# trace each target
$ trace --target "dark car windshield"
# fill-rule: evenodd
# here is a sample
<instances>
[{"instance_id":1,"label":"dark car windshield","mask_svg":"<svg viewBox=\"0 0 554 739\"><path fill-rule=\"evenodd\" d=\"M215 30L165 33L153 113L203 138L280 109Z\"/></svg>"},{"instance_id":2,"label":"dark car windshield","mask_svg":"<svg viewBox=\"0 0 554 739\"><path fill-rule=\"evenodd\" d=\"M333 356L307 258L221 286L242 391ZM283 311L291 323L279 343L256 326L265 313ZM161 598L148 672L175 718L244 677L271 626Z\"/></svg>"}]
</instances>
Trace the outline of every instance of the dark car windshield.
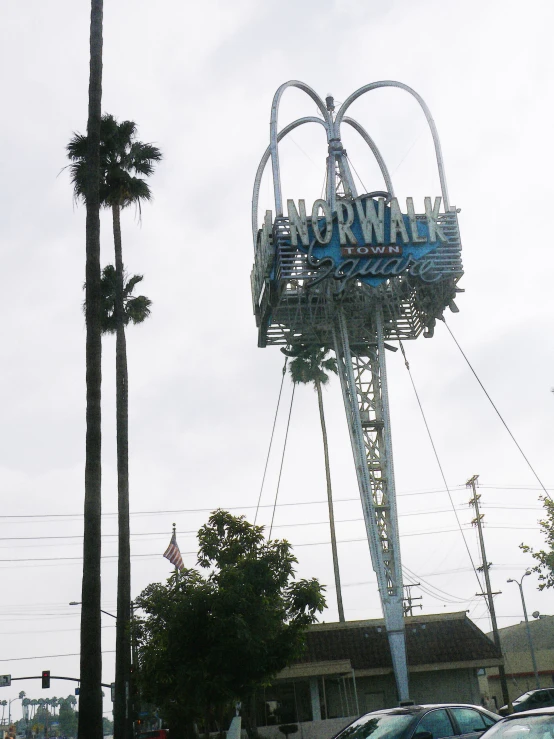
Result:
<instances>
[{"instance_id":1,"label":"dark car windshield","mask_svg":"<svg viewBox=\"0 0 554 739\"><path fill-rule=\"evenodd\" d=\"M489 729L486 735L487 739L554 739L554 715L537 715L533 716L523 716L520 718L512 718L499 722Z\"/></svg>"},{"instance_id":2,"label":"dark car windshield","mask_svg":"<svg viewBox=\"0 0 554 739\"><path fill-rule=\"evenodd\" d=\"M374 713L362 717L349 726L342 732L338 735L336 739L367 739L369 736L372 739L395 739L401 735L414 719L414 716L410 714L393 714L389 713L385 714Z\"/></svg>"}]
</instances>

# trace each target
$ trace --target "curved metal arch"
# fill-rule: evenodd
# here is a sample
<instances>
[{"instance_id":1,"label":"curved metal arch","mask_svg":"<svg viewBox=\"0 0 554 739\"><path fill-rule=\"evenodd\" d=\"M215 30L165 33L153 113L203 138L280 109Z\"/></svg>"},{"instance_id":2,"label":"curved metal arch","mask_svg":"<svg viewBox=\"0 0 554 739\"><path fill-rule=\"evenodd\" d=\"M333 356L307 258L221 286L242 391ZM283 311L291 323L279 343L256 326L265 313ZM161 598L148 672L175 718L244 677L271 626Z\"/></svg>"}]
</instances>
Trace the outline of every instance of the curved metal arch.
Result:
<instances>
[{"instance_id":1,"label":"curved metal arch","mask_svg":"<svg viewBox=\"0 0 554 739\"><path fill-rule=\"evenodd\" d=\"M290 87L296 87L310 96L314 101L320 110L324 118L322 122L326 129L328 141L333 132L333 122L329 113L323 101L312 88L300 81L296 80L290 80L279 87L274 96L271 110L270 129L270 151L272 162L274 193L276 216L283 215L279 160L277 142L278 144L277 124L279 103L282 95L285 90Z\"/></svg>"},{"instance_id":2,"label":"curved metal arch","mask_svg":"<svg viewBox=\"0 0 554 739\"><path fill-rule=\"evenodd\" d=\"M372 90L384 87L396 87L409 93L417 100L425 115L430 128L433 139L436 155L444 208L446 213L450 209L447 186L441 147L437 129L429 109L425 102L417 92L408 86L400 82L396 81L385 80L368 84L360 88L349 96L341 106L336 116L334 125L337 131L340 130L340 125L347 109L354 101L362 95Z\"/></svg>"},{"instance_id":3,"label":"curved metal arch","mask_svg":"<svg viewBox=\"0 0 554 739\"><path fill-rule=\"evenodd\" d=\"M254 245L254 250L256 247L257 236L258 228L258 214L259 194L263 173L271 154L271 146L268 146L261 160L256 173L254 184L252 202L252 226ZM284 127L277 135L277 142L281 141L283 137L302 124L312 122L321 124L328 131L326 123L320 118L313 116L308 116L296 120Z\"/></svg>"},{"instance_id":4,"label":"curved metal arch","mask_svg":"<svg viewBox=\"0 0 554 739\"><path fill-rule=\"evenodd\" d=\"M349 117L344 117L343 120L355 129L369 146L378 164L385 182L386 188L392 197L394 197L394 190L388 169L384 160L378 148L373 140L366 131L356 120Z\"/></svg>"}]
</instances>

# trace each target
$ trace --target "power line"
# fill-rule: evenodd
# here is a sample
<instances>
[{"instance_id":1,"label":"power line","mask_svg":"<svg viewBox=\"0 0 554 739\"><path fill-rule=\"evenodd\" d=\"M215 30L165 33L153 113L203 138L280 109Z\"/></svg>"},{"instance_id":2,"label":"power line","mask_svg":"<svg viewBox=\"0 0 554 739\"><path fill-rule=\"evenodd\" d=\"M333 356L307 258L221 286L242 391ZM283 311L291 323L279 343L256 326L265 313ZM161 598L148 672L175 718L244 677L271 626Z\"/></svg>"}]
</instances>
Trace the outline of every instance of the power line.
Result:
<instances>
[{"instance_id":1,"label":"power line","mask_svg":"<svg viewBox=\"0 0 554 739\"><path fill-rule=\"evenodd\" d=\"M184 513L195 513L212 512L217 506L182 509L139 511L130 512L130 516L135 516L170 515ZM83 513L72 513L70 514L0 514L0 519L25 519L48 518L64 518L83 519ZM312 501L298 501L281 503L277 503L277 507L286 507L308 505L326 505L328 501L323 499ZM397 493L397 497L404 497L424 495L439 494L447 491L444 489L434 489L430 490L413 491L401 493ZM240 506L230 506L225 509L229 511L238 510L238 511L255 509L258 506L250 505L242 505ZM356 502L360 501L359 497L340 499L335 499L333 503ZM101 517L116 517L118 512L103 512ZM463 490L465 486L461 485L455 485L450 488L452 491L458 489ZM274 503L260 505L259 508L273 508Z\"/></svg>"},{"instance_id":2,"label":"power line","mask_svg":"<svg viewBox=\"0 0 554 739\"><path fill-rule=\"evenodd\" d=\"M72 561L78 562L82 561L82 556L62 556L58 557L15 558L0 558L0 563L5 562L15 563L20 562L39 562ZM425 530L423 531L411 532L402 534L401 538L407 538L417 536L427 536L439 534L452 533L459 531L459 529L450 529ZM529 530L536 531L536 526L499 526L491 525L487 527L491 529L508 530ZM319 546L330 545L330 541L315 542L292 543L293 548L312 546ZM160 557L163 555L159 553L136 553L131 555L132 558L153 558ZM367 542L367 537L339 540L337 543L342 544L360 542ZM100 559L109 560L116 560L119 555L102 555ZM197 551L182 551L181 555L197 555ZM470 530L470 525L466 524L464 530Z\"/></svg>"},{"instance_id":3,"label":"power line","mask_svg":"<svg viewBox=\"0 0 554 739\"><path fill-rule=\"evenodd\" d=\"M38 659L46 659L67 657L74 656L80 656L80 653L69 653L65 654L45 655L38 656L28 657L18 657L14 658L0 659L0 662L9 662L29 660ZM102 650L101 654L115 653L115 650Z\"/></svg>"},{"instance_id":4,"label":"power line","mask_svg":"<svg viewBox=\"0 0 554 739\"><path fill-rule=\"evenodd\" d=\"M544 487L517 486L505 485L500 486L486 485L480 485L481 488L491 489L498 490L518 490L533 491L544 490ZM554 490L554 488L546 488L549 490Z\"/></svg>"},{"instance_id":5,"label":"power line","mask_svg":"<svg viewBox=\"0 0 554 739\"><path fill-rule=\"evenodd\" d=\"M59 633L61 629L37 630L33 629L33 634ZM0 635L15 635L28 636L28 631L23 632L19 631L15 632L0 632ZM80 631L80 628L70 629L63 628L63 633L69 632ZM115 629L115 622L113 625L109 625L101 626L102 629L109 628Z\"/></svg>"},{"instance_id":6,"label":"power line","mask_svg":"<svg viewBox=\"0 0 554 739\"><path fill-rule=\"evenodd\" d=\"M447 598L451 602L467 602L466 600L446 592L427 582L420 576L413 572L405 566L403 566L403 570L405 570L409 577L415 580L420 580L418 584L421 589L432 597L438 597L433 595L431 591L434 590L440 593L443 597L439 599L445 600Z\"/></svg>"},{"instance_id":7,"label":"power line","mask_svg":"<svg viewBox=\"0 0 554 739\"><path fill-rule=\"evenodd\" d=\"M82 534L75 535L54 535L2 537L2 541L40 541L79 540L77 545L83 538ZM303 522L274 524L272 528L295 528L300 527L328 525L328 521L307 521ZM414 511L398 514L399 518L427 515L435 515L451 513L452 508L434 510ZM480 508L487 509L521 511L527 510L534 511L541 511L542 507L516 506L504 506L484 505ZM140 537L167 537L167 531L159 532L138 532L130 534L132 539ZM498 525L494 524L486 524L488 528L500 528L504 529L517 528L527 528L535 530L537 526L524 527L505 524ZM363 516L349 519L340 519L336 521L337 524L350 523L360 523L364 522ZM198 529L180 531L180 536L197 535ZM102 539L119 537L116 532L111 534L102 534ZM461 506L456 510L467 510Z\"/></svg>"}]
</instances>

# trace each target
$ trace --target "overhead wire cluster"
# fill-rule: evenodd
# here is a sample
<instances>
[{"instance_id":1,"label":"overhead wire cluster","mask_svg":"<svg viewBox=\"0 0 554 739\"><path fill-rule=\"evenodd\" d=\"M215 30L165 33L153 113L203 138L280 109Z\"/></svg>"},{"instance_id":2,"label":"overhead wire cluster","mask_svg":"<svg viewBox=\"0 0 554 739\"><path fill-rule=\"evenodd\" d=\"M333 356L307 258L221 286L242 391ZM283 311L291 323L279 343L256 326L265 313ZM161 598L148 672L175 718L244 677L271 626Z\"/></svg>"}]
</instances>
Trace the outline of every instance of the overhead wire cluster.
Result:
<instances>
[{"instance_id":1,"label":"overhead wire cluster","mask_svg":"<svg viewBox=\"0 0 554 739\"><path fill-rule=\"evenodd\" d=\"M328 520L274 524L276 507L311 506L325 504L325 500L278 502L279 487L282 473L291 416L293 395L289 409L285 439L281 455L279 474L274 501L269 504L262 504L262 498L275 432L287 366L287 357L283 368L277 403L262 480L256 506L231 506L229 510L243 511L255 510L254 523L263 507L272 511L269 535L276 529L328 525ZM447 493L450 503L450 509L456 517L457 529L462 535L472 570L481 588L480 580L464 532L470 524L462 524L458 513L464 507L455 505L452 496L452 490L460 491L466 488L462 485L449 486L431 433L407 358L404 346L400 345L412 385L444 484L444 488L425 490L406 491L398 494L398 498ZM474 611L478 611L480 602L474 604L475 596L464 598L435 586L419 574L404 566L405 580L412 584L419 581L418 587L428 596L449 605L471 604ZM489 489L541 491L551 499L549 491L541 481L479 379L473 367L469 365L489 401L540 484L540 488L520 486L486 485L481 487ZM0 514L0 521L34 520L38 523L53 523L57 521L82 520L82 514ZM0 557L0 567L20 563L43 563L47 566L58 563L81 563L81 555L73 557L66 556L52 557ZM32 546L32 542L55 542L80 543L82 534L42 535L36 536L16 536L2 537L7 542L30 542L22 546ZM132 517L209 512L211 508L197 507L167 510L136 511L132 513ZM484 509L542 511L540 506L518 506L483 504ZM452 533L454 529L442 529L406 532L405 537L445 533ZM448 509L427 510L404 512L399 516L414 516L446 513ZM132 538L153 537L166 537L167 531L134 532ZM328 546L330 541L295 542L294 547L307 547ZM359 516L336 521L339 524L363 523L363 518ZM133 554L134 559L157 558L160 552ZM363 542L366 536L339 539L340 544ZM495 523L488 526L492 529L514 529L521 530L524 526L499 525ZM358 502L358 497L335 499L335 503ZM359 583L345 583L343 587L354 587L370 584L370 580ZM467 363L470 362L449 328L447 327ZM117 555L105 554L102 559L115 561ZM182 535L195 535L197 530L183 530ZM196 556L196 551L183 551L183 556ZM118 534L104 534L102 538L115 539ZM106 512L103 517L114 517L116 513ZM430 575L448 574L448 569Z\"/></svg>"}]
</instances>

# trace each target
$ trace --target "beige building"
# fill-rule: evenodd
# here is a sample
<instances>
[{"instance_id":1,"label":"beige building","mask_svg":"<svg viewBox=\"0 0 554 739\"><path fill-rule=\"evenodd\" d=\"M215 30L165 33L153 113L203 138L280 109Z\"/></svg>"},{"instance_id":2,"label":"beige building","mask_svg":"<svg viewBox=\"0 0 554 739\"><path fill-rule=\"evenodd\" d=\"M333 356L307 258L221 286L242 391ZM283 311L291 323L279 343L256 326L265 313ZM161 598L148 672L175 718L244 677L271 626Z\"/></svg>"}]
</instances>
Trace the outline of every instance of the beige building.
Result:
<instances>
[{"instance_id":1,"label":"beige building","mask_svg":"<svg viewBox=\"0 0 554 739\"><path fill-rule=\"evenodd\" d=\"M500 638L507 676L510 697L512 701L526 691L537 688L533 667L531 655L525 622L508 627L499 630ZM541 687L551 687L554 683L554 616L546 616L538 619L530 619L529 624ZM485 678L481 678L481 685L483 693L487 691L492 698L496 697L498 708L503 704L497 669L493 668L487 668Z\"/></svg>"},{"instance_id":2,"label":"beige building","mask_svg":"<svg viewBox=\"0 0 554 739\"><path fill-rule=\"evenodd\" d=\"M368 711L399 705L384 620L374 620L312 625L307 636L307 647L302 659L279 674L274 682L256 697L256 718L259 734L270 739L284 739L278 727L284 724L298 724L298 733L292 734L292 739L325 739L332 736L357 716ZM502 660L491 640L462 612L458 613L409 617L405 619L410 686L410 697L417 703L461 702L480 704L481 700L478 671L496 667Z\"/></svg>"}]
</instances>

